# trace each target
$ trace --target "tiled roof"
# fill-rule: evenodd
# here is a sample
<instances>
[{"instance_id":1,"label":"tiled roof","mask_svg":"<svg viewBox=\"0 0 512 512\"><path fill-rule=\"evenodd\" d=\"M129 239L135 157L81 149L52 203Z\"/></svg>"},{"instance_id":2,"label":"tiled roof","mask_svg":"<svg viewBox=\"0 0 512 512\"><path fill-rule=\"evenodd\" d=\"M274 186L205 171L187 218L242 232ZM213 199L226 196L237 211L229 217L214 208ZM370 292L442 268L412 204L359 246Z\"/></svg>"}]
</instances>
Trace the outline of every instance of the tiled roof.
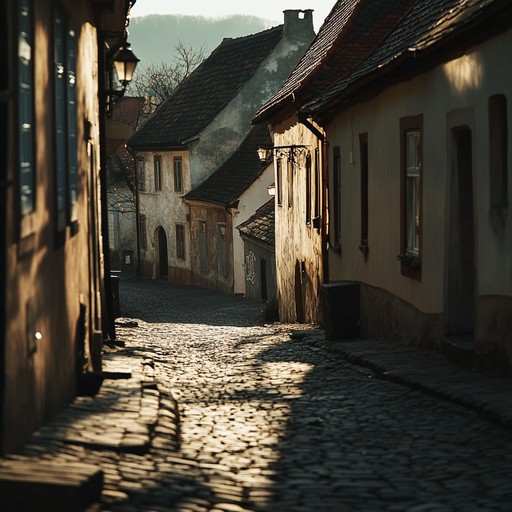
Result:
<instances>
[{"instance_id":1,"label":"tiled roof","mask_svg":"<svg viewBox=\"0 0 512 512\"><path fill-rule=\"evenodd\" d=\"M185 195L185 199L207 202L228 206L240 196L262 173L265 166L259 159L256 150L258 146L271 146L272 142L267 125L261 124L252 128L248 135L229 159L200 185Z\"/></svg>"},{"instance_id":2,"label":"tiled roof","mask_svg":"<svg viewBox=\"0 0 512 512\"><path fill-rule=\"evenodd\" d=\"M242 234L273 246L275 246L275 214L274 197L262 206L246 221L238 226L236 227Z\"/></svg>"},{"instance_id":3,"label":"tiled roof","mask_svg":"<svg viewBox=\"0 0 512 512\"><path fill-rule=\"evenodd\" d=\"M136 128L140 118L143 113L145 100L141 97L129 97L125 96L116 101L112 113L112 120L129 126L135 129Z\"/></svg>"},{"instance_id":4,"label":"tiled roof","mask_svg":"<svg viewBox=\"0 0 512 512\"><path fill-rule=\"evenodd\" d=\"M144 148L178 146L187 140L199 134L236 95L240 89L254 74L259 66L281 39L283 34L283 24L253 35L232 39L225 39L200 66L193 71L158 108L153 116L129 141L129 145L135 148Z\"/></svg>"},{"instance_id":5,"label":"tiled roof","mask_svg":"<svg viewBox=\"0 0 512 512\"><path fill-rule=\"evenodd\" d=\"M143 114L145 99L140 97L130 97L126 96L117 100L113 108L111 119L119 123L130 126L135 130ZM125 144L121 144L108 158L109 172L109 185L116 184L123 184L128 174L133 171L134 159Z\"/></svg>"},{"instance_id":6,"label":"tiled roof","mask_svg":"<svg viewBox=\"0 0 512 512\"><path fill-rule=\"evenodd\" d=\"M370 84L383 88L390 82L385 79L390 72L399 70L412 74L418 69L424 69L427 58L441 61L456 50L454 43L457 37L464 36L467 45L469 40L475 42L488 37L489 31L497 31L512 26L512 2L508 0L435 0L421 1L416 2L406 16L395 25L394 29L375 51L348 75L341 79L322 94L305 106L304 110L310 113L318 113L327 108L331 113L333 104L341 105L345 101L350 101L351 94L361 91L363 86Z\"/></svg>"},{"instance_id":7,"label":"tiled roof","mask_svg":"<svg viewBox=\"0 0 512 512\"><path fill-rule=\"evenodd\" d=\"M266 103L258 113L255 120L259 121L271 117L283 109L286 116L291 109L296 110L322 92L341 77L346 75L375 49L388 34L396 23L417 0L338 0L322 26L315 40L278 93Z\"/></svg>"}]
</instances>

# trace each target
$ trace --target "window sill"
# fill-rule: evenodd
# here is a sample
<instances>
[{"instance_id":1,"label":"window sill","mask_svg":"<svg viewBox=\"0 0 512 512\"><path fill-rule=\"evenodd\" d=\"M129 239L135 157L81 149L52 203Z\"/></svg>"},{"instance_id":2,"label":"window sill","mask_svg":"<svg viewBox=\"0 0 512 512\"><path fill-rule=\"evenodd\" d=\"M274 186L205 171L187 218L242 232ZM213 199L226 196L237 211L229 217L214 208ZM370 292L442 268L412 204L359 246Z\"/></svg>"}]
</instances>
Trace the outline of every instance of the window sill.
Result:
<instances>
[{"instance_id":1,"label":"window sill","mask_svg":"<svg viewBox=\"0 0 512 512\"><path fill-rule=\"evenodd\" d=\"M398 261L399 260L401 268L401 274L405 276L416 280L421 281L421 261L420 257L413 254L402 254L397 256Z\"/></svg>"}]
</instances>

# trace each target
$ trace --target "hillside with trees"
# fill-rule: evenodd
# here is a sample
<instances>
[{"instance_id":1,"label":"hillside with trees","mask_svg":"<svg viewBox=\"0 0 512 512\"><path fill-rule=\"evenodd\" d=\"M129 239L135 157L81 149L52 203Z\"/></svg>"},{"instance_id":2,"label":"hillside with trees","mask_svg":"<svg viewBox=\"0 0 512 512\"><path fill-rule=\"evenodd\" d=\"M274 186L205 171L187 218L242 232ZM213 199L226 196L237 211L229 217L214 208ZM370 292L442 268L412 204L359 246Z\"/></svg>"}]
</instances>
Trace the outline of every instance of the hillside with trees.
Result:
<instances>
[{"instance_id":1,"label":"hillside with trees","mask_svg":"<svg viewBox=\"0 0 512 512\"><path fill-rule=\"evenodd\" d=\"M180 44L196 50L203 49L206 57L218 46L224 37L239 37L259 32L283 22L275 21L275 22L252 16L235 15L223 18L210 18L198 16L176 15L150 15L141 17L135 17L130 20L129 31L129 41L134 52L141 61L142 66L151 63L174 62L176 53L176 49Z\"/></svg>"}]
</instances>

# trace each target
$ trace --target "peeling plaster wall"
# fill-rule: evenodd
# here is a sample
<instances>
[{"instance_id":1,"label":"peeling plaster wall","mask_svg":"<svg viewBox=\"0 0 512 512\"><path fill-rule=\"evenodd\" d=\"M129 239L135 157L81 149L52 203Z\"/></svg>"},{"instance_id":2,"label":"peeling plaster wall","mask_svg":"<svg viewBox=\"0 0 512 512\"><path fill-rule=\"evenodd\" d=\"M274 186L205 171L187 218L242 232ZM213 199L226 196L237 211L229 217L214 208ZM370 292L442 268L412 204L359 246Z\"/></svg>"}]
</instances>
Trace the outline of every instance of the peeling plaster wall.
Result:
<instances>
[{"instance_id":1,"label":"peeling plaster wall","mask_svg":"<svg viewBox=\"0 0 512 512\"><path fill-rule=\"evenodd\" d=\"M137 158L144 158L146 192L139 192L139 205L140 213L146 215L147 245L147 250L141 252L142 273L148 277L158 278L158 241L155 236L158 226L163 228L167 238L167 249L169 268L168 275L171 280L175 279L179 276L188 276L191 270L188 208L181 198L190 190L190 169L187 151L174 151L170 152L152 152L138 153ZM183 224L185 228L185 260L177 258L176 245L176 224ZM182 157L182 177L183 181L182 192L175 192L174 188L173 157ZM161 191L155 191L154 170L154 158L157 154L161 159Z\"/></svg>"},{"instance_id":2,"label":"peeling plaster wall","mask_svg":"<svg viewBox=\"0 0 512 512\"><path fill-rule=\"evenodd\" d=\"M280 184L276 174L275 179L276 187L281 187L282 201L281 205L276 203L276 273L280 320L284 322L302 321L315 324L319 319L319 287L322 274L321 235L320 230L306 224L306 180L305 155L298 157L298 165L293 166L293 193L292 206L289 206L289 184L286 158L282 158L282 179ZM274 127L274 146L284 146L296 144L307 145L306 151L312 155L312 168L314 169L315 148L319 148L319 154L321 159L321 145L313 134L304 126L298 123L292 118L285 123ZM304 317L300 318L301 309Z\"/></svg>"},{"instance_id":3,"label":"peeling plaster wall","mask_svg":"<svg viewBox=\"0 0 512 512\"><path fill-rule=\"evenodd\" d=\"M273 51L262 63L254 75L240 90L238 94L203 132L199 136L199 140L189 144L192 174L191 183L193 188L202 182L232 154L251 129L251 121L257 111L272 95L276 93L309 46L314 37L312 18L299 19L296 11L286 11L284 35Z\"/></svg>"}]
</instances>

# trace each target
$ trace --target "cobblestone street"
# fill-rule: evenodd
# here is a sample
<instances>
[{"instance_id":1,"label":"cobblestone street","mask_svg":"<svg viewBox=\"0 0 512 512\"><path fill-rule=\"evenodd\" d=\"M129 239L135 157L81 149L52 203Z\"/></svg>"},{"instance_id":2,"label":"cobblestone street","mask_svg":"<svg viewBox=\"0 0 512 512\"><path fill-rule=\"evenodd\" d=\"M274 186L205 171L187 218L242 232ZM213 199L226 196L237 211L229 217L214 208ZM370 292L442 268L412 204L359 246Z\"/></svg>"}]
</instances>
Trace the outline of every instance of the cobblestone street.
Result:
<instances>
[{"instance_id":1,"label":"cobblestone street","mask_svg":"<svg viewBox=\"0 0 512 512\"><path fill-rule=\"evenodd\" d=\"M177 450L168 443L165 430L159 432L149 459L134 472L142 477L126 485L124 491L136 500L112 508L118 510L238 511L243 510L282 511L334 511L351 510L389 511L512 510L512 433L457 405L375 377L371 371L353 365L315 345L308 336L291 338L289 333L300 326L253 326L259 307L238 298L192 288L176 288L161 282L129 281L122 284L123 314L138 321L138 328L120 328L119 335L152 355L157 380L164 385L178 402L180 432Z\"/></svg>"},{"instance_id":2,"label":"cobblestone street","mask_svg":"<svg viewBox=\"0 0 512 512\"><path fill-rule=\"evenodd\" d=\"M494 380L457 369L434 353L373 341L338 342L341 347L353 347L351 353L392 369L380 372L349 363L343 352L328 349L322 331L308 326L276 324L261 326L256 321L262 306L237 297L192 287L176 287L161 281L128 279L121 282L122 316L118 323L118 346L105 350L105 381L96 397L79 397L57 417L39 430L20 452L1 460L0 510L103 511L241 512L245 511L276 512L406 511L417 512L466 511L512 511L512 410L510 404L510 379ZM87 491L71 482L82 481L86 473L102 480L96 491ZM388 380L391 374L405 382L423 379L422 391ZM37 483L34 491L22 486L29 478ZM18 487L6 484L14 474ZM42 495L41 483L51 486Z\"/></svg>"}]
</instances>

